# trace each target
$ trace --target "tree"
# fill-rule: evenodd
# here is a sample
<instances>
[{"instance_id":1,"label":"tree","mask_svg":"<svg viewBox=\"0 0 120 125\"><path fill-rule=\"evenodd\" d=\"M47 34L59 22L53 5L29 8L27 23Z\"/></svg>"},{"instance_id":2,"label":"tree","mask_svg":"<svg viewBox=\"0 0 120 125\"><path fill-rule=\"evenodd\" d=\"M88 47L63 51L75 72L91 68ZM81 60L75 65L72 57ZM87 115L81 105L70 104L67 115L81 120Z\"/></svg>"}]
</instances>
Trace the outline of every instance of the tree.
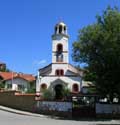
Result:
<instances>
[{"instance_id":1,"label":"tree","mask_svg":"<svg viewBox=\"0 0 120 125\"><path fill-rule=\"evenodd\" d=\"M90 80L93 81L96 85L96 87L98 91L101 95L108 96L109 96L111 100L113 99L114 95L120 95L120 75L119 77L120 71L120 13L118 9L119 8L113 7L115 8L108 7L103 13L101 16L99 15L96 16L96 22L93 24L89 25L85 27L79 31L78 39L77 41L73 43L73 60L80 63L86 63L87 66L85 67L87 70L87 79L93 78Z\"/></svg>"}]
</instances>

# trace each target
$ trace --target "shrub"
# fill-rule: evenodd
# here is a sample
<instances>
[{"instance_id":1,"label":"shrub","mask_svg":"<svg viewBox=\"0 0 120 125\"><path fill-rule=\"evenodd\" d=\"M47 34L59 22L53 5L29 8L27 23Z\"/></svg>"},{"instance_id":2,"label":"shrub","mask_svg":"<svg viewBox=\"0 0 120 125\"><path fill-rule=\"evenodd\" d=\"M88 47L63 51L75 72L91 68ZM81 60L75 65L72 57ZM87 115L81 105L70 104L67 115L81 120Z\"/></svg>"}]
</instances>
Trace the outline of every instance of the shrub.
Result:
<instances>
[{"instance_id":1,"label":"shrub","mask_svg":"<svg viewBox=\"0 0 120 125\"><path fill-rule=\"evenodd\" d=\"M53 100L54 98L54 93L49 89L45 89L43 92L42 97L43 99L48 100Z\"/></svg>"}]
</instances>

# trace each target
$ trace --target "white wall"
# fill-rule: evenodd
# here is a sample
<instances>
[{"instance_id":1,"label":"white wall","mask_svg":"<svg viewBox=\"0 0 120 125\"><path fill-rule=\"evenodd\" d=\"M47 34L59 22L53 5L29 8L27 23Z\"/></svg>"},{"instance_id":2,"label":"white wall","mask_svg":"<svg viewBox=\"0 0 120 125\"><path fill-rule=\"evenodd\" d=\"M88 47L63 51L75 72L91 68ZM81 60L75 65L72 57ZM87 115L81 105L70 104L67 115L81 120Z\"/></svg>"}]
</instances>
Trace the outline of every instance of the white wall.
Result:
<instances>
[{"instance_id":1,"label":"white wall","mask_svg":"<svg viewBox=\"0 0 120 125\"><path fill-rule=\"evenodd\" d=\"M96 103L96 114L120 114L120 104L104 104Z\"/></svg>"},{"instance_id":2,"label":"white wall","mask_svg":"<svg viewBox=\"0 0 120 125\"><path fill-rule=\"evenodd\" d=\"M35 84L37 84L36 87L37 85L36 91L39 92L40 90L40 86L42 83L46 83L47 84L47 88L54 86L51 84L54 83L55 80L62 80L60 81L64 84L67 84L67 86L72 92L72 88L73 84L76 84L74 83L78 84L79 88L79 92L80 90L80 86L81 88L82 81L81 77L68 77L64 76L58 77L60 76L56 77L58 76L53 77L55 76L51 77L53 76L45 76L47 77L43 77L38 81L39 82ZM39 89L38 87L39 85ZM56 83L57 85L57 82Z\"/></svg>"},{"instance_id":3,"label":"white wall","mask_svg":"<svg viewBox=\"0 0 120 125\"><path fill-rule=\"evenodd\" d=\"M72 112L72 102L60 102L46 101L37 101L37 108L41 110L45 110L54 111L68 111Z\"/></svg>"},{"instance_id":4,"label":"white wall","mask_svg":"<svg viewBox=\"0 0 120 125\"><path fill-rule=\"evenodd\" d=\"M57 38L56 39L53 39L53 41L52 41L52 51L53 53L52 53L52 63L56 63L56 53L53 52L56 52L57 46L58 44L62 44L63 45L63 61L64 61L64 63L68 63L69 62L69 55L68 54L70 54L68 52L69 49L68 49L68 38L65 37L63 36L60 36L58 35L56 36ZM64 54L64 51L66 51ZM66 52L67 52L67 53Z\"/></svg>"},{"instance_id":5,"label":"white wall","mask_svg":"<svg viewBox=\"0 0 120 125\"><path fill-rule=\"evenodd\" d=\"M63 51L68 51L68 38L64 37L58 36L60 38L56 38L58 39L52 41L52 51L56 51L57 44L61 43L63 46Z\"/></svg>"},{"instance_id":6,"label":"white wall","mask_svg":"<svg viewBox=\"0 0 120 125\"><path fill-rule=\"evenodd\" d=\"M26 90L30 88L30 83L27 81L23 79L19 78L15 78L12 80L7 80L5 84L12 84L12 90L18 90L18 85L21 85L25 88L23 89L27 89Z\"/></svg>"}]
</instances>

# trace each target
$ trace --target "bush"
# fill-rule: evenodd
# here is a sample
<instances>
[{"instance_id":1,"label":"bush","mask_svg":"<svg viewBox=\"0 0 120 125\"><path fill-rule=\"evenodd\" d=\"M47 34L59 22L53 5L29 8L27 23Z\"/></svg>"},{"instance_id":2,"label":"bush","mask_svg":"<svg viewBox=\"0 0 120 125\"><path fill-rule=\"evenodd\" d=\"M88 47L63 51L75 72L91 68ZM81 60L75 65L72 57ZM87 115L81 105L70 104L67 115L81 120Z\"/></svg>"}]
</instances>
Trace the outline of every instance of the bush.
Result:
<instances>
[{"instance_id":1,"label":"bush","mask_svg":"<svg viewBox=\"0 0 120 125\"><path fill-rule=\"evenodd\" d=\"M34 88L30 88L32 89L28 89L26 93L36 93L36 89Z\"/></svg>"},{"instance_id":2,"label":"bush","mask_svg":"<svg viewBox=\"0 0 120 125\"><path fill-rule=\"evenodd\" d=\"M5 88L5 84L2 82L0 82L0 89Z\"/></svg>"},{"instance_id":3,"label":"bush","mask_svg":"<svg viewBox=\"0 0 120 125\"><path fill-rule=\"evenodd\" d=\"M43 99L48 100L53 100L54 98L54 94L51 90L47 89L46 88L43 92L42 97Z\"/></svg>"}]
</instances>

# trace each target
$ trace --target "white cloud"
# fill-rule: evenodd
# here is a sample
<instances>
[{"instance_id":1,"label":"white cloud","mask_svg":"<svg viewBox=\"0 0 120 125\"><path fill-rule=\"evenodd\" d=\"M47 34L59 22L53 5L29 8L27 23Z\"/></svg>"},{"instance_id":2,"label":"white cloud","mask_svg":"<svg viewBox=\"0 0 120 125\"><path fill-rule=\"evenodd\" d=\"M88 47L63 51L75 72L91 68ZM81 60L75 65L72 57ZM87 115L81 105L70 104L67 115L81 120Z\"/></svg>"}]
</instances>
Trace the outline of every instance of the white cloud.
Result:
<instances>
[{"instance_id":1,"label":"white cloud","mask_svg":"<svg viewBox=\"0 0 120 125\"><path fill-rule=\"evenodd\" d=\"M32 63L37 66L43 65L48 62L47 61L47 60L43 59L43 60L38 61L40 60L36 60Z\"/></svg>"}]
</instances>

